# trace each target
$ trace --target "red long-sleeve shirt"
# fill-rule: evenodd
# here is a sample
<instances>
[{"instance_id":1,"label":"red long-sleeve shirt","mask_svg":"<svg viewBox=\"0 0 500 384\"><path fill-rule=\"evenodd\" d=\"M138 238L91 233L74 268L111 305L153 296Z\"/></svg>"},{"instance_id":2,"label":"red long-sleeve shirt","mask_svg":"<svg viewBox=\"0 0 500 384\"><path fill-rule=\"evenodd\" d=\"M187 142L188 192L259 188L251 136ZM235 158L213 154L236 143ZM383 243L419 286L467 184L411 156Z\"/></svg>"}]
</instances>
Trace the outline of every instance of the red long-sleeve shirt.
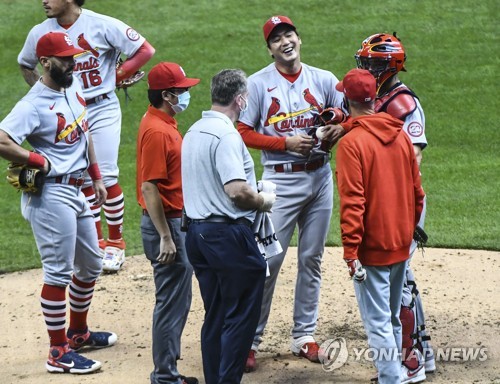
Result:
<instances>
[{"instance_id":1,"label":"red long-sleeve shirt","mask_svg":"<svg viewBox=\"0 0 500 384\"><path fill-rule=\"evenodd\" d=\"M336 157L336 175L340 201L341 232L345 259L359 259L362 264L372 266L390 265L408 259L413 232L422 212L424 197L424 192L421 185L419 170L411 142L402 130L403 122L385 113L378 113L352 118L352 130L339 141Z\"/></svg>"}]
</instances>

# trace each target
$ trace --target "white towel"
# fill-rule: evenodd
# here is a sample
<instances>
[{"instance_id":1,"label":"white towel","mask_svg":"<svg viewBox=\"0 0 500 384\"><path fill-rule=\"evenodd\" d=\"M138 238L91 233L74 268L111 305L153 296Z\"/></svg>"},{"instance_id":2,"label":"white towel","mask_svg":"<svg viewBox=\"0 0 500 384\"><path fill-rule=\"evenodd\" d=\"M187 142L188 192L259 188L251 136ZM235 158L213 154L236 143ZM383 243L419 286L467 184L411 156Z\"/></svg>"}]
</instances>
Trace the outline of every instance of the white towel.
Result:
<instances>
[{"instance_id":1,"label":"white towel","mask_svg":"<svg viewBox=\"0 0 500 384\"><path fill-rule=\"evenodd\" d=\"M259 250L266 261L267 268L266 271L266 278L270 275L267 261L269 258L282 252L282 247L276 235L272 221L268 212L257 212L252 228ZM274 183L267 181L258 181L258 190L270 193L275 193L276 187Z\"/></svg>"}]
</instances>

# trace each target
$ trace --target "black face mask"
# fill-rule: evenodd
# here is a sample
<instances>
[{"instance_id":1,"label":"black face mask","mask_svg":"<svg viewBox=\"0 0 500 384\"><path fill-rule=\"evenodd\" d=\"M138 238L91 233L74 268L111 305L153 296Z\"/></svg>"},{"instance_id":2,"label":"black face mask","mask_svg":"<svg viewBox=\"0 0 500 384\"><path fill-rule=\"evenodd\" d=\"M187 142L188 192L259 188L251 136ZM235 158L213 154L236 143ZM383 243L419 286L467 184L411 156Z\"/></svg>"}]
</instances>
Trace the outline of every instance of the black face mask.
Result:
<instances>
[{"instance_id":1,"label":"black face mask","mask_svg":"<svg viewBox=\"0 0 500 384\"><path fill-rule=\"evenodd\" d=\"M72 75L73 68L71 67L64 71L57 65L52 65L49 72L52 79L57 85L63 88L67 88L71 86L73 81L73 73Z\"/></svg>"}]
</instances>

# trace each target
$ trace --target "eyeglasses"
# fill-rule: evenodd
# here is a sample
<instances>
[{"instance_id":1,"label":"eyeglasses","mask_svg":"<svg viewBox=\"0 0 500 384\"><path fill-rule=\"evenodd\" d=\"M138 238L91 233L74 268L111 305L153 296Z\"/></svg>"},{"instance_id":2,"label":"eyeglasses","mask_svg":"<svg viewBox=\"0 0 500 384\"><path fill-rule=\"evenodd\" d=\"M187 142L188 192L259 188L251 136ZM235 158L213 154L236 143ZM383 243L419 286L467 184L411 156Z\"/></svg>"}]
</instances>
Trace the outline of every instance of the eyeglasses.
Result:
<instances>
[{"instance_id":1,"label":"eyeglasses","mask_svg":"<svg viewBox=\"0 0 500 384\"><path fill-rule=\"evenodd\" d=\"M179 89L175 89L167 90L167 92L176 97L177 97L182 94L188 91L190 89L188 88L177 88Z\"/></svg>"}]
</instances>

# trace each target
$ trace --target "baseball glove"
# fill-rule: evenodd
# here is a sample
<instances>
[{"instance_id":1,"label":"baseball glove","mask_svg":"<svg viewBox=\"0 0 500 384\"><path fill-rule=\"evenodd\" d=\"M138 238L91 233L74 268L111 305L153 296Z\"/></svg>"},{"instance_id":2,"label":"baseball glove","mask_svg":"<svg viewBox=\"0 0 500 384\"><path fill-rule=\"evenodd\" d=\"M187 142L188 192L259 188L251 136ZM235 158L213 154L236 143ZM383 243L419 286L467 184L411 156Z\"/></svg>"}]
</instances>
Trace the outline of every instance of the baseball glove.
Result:
<instances>
[{"instance_id":1,"label":"baseball glove","mask_svg":"<svg viewBox=\"0 0 500 384\"><path fill-rule=\"evenodd\" d=\"M125 89L130 87L134 85L144 78L146 72L142 71L137 71L132 75L128 78L124 79L117 84L116 87L118 89ZM118 70L123 63L123 59L119 58L116 64L116 69Z\"/></svg>"},{"instance_id":2,"label":"baseball glove","mask_svg":"<svg viewBox=\"0 0 500 384\"><path fill-rule=\"evenodd\" d=\"M326 108L318 115L317 122L316 120L317 125L334 125L342 123L346 120L346 116L344 112L339 108Z\"/></svg>"},{"instance_id":3,"label":"baseball glove","mask_svg":"<svg viewBox=\"0 0 500 384\"><path fill-rule=\"evenodd\" d=\"M428 236L424 230L424 229L417 225L414 232L413 236L413 240L417 242L418 246L421 247L426 244L427 240L428 240Z\"/></svg>"},{"instance_id":4,"label":"baseball glove","mask_svg":"<svg viewBox=\"0 0 500 384\"><path fill-rule=\"evenodd\" d=\"M138 71L133 74L133 75L126 79L125 79L118 83L116 87L119 89L125 89L130 87L134 85L140 81L145 75L145 71Z\"/></svg>"},{"instance_id":5,"label":"baseball glove","mask_svg":"<svg viewBox=\"0 0 500 384\"><path fill-rule=\"evenodd\" d=\"M44 183L44 176L43 172L39 169L30 167L28 165L24 164L10 162L7 169L7 181L15 188L19 190L24 192L35 193L41 190Z\"/></svg>"}]
</instances>

